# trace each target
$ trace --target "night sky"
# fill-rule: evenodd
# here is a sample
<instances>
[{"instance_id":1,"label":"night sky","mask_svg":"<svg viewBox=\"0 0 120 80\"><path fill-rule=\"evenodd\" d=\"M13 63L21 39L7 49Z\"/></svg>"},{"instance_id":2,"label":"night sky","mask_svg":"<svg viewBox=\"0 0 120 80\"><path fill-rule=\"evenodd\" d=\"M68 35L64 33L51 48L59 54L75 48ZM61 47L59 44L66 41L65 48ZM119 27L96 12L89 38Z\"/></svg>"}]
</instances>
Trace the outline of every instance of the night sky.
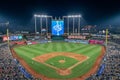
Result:
<instances>
[{"instance_id":1,"label":"night sky","mask_svg":"<svg viewBox=\"0 0 120 80\"><path fill-rule=\"evenodd\" d=\"M101 22L103 22L103 20L107 20L113 17L114 16L119 14L120 16L120 0L1 0L0 3L0 15L8 16L17 20L24 21L24 20L27 21L31 19L35 13L41 14L45 14L50 15L55 17L56 15L57 17L62 16L60 17L71 14L76 14L80 13L85 20L86 20L88 24L93 24Z\"/></svg>"}]
</instances>

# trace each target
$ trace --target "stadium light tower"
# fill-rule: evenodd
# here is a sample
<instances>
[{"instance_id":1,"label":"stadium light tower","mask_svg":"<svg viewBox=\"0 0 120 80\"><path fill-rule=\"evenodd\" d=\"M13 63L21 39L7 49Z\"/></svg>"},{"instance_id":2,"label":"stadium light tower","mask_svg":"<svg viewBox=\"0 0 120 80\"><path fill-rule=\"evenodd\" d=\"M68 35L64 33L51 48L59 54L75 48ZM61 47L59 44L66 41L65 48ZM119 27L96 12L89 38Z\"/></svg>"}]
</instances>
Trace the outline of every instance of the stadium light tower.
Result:
<instances>
[{"instance_id":1,"label":"stadium light tower","mask_svg":"<svg viewBox=\"0 0 120 80\"><path fill-rule=\"evenodd\" d=\"M63 20L65 18L67 18L67 31L69 36L69 18L72 18L73 20L73 35L74 33L74 26L75 28L74 24L75 20L74 22L75 18L78 18L78 34L80 34L80 18L83 16L79 15L70 15L66 16L63 16Z\"/></svg>"},{"instance_id":2,"label":"stadium light tower","mask_svg":"<svg viewBox=\"0 0 120 80\"><path fill-rule=\"evenodd\" d=\"M36 24L36 19L37 15L35 13L34 18L35 16L35 35L37 31Z\"/></svg>"},{"instance_id":3,"label":"stadium light tower","mask_svg":"<svg viewBox=\"0 0 120 80\"><path fill-rule=\"evenodd\" d=\"M39 18L40 18L40 23L41 35L42 33L42 18L46 18L46 28L48 33L48 22L47 18L51 18L52 20L52 16L44 15L38 15L36 14L34 15L35 19L35 34L37 31L37 24L36 19Z\"/></svg>"},{"instance_id":4,"label":"stadium light tower","mask_svg":"<svg viewBox=\"0 0 120 80\"><path fill-rule=\"evenodd\" d=\"M74 33L74 29L75 25L74 27L74 22L75 18L78 18L78 34L80 34L80 18L83 16L79 15L68 15L68 18L73 18L73 35Z\"/></svg>"},{"instance_id":5,"label":"stadium light tower","mask_svg":"<svg viewBox=\"0 0 120 80\"><path fill-rule=\"evenodd\" d=\"M81 17L83 16L79 15L78 14L79 19L78 20L78 34L80 34L80 27Z\"/></svg>"}]
</instances>

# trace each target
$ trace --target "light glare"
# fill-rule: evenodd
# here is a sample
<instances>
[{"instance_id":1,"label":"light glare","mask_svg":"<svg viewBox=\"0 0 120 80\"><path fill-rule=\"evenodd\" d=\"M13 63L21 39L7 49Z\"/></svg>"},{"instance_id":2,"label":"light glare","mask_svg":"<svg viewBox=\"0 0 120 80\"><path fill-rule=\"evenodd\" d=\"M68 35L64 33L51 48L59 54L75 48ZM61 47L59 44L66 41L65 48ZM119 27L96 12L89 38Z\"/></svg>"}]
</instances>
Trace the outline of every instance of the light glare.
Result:
<instances>
[{"instance_id":1,"label":"light glare","mask_svg":"<svg viewBox=\"0 0 120 80\"><path fill-rule=\"evenodd\" d=\"M79 15L68 15L67 17L71 18L76 17L74 18L81 17L83 16Z\"/></svg>"},{"instance_id":2,"label":"light glare","mask_svg":"<svg viewBox=\"0 0 120 80\"><path fill-rule=\"evenodd\" d=\"M36 15L36 14L33 16L38 17L47 17L47 15Z\"/></svg>"}]
</instances>

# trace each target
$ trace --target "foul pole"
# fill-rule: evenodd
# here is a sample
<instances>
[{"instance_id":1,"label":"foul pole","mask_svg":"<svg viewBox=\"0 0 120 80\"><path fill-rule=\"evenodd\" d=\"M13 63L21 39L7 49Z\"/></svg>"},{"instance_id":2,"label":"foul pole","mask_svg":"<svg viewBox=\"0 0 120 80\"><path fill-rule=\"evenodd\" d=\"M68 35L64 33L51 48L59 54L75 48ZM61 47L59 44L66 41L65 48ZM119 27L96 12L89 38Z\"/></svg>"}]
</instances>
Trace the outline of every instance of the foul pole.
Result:
<instances>
[{"instance_id":1,"label":"foul pole","mask_svg":"<svg viewBox=\"0 0 120 80\"><path fill-rule=\"evenodd\" d=\"M106 29L106 45L107 47L108 39L108 29Z\"/></svg>"},{"instance_id":2,"label":"foul pole","mask_svg":"<svg viewBox=\"0 0 120 80\"><path fill-rule=\"evenodd\" d=\"M9 29L7 29L7 36L8 40L7 38L8 45L8 48L10 48L9 43Z\"/></svg>"}]
</instances>

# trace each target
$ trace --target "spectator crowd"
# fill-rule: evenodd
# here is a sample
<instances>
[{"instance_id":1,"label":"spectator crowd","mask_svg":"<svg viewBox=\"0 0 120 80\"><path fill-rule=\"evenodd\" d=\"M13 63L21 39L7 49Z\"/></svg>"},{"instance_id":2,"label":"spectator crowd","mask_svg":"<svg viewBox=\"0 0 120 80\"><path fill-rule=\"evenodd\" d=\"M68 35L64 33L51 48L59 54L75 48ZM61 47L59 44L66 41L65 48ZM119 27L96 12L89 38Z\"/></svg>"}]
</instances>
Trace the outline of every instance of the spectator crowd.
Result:
<instances>
[{"instance_id":1,"label":"spectator crowd","mask_svg":"<svg viewBox=\"0 0 120 80\"><path fill-rule=\"evenodd\" d=\"M120 38L115 38L113 39L109 40L120 45Z\"/></svg>"},{"instance_id":2,"label":"spectator crowd","mask_svg":"<svg viewBox=\"0 0 120 80\"><path fill-rule=\"evenodd\" d=\"M94 74L87 79L85 80L120 80L120 45L116 44L108 44L106 53L103 59L101 64L105 64L105 68L102 73L101 75L97 76L97 74Z\"/></svg>"},{"instance_id":3,"label":"spectator crowd","mask_svg":"<svg viewBox=\"0 0 120 80\"><path fill-rule=\"evenodd\" d=\"M0 80L29 80L26 78L25 77L21 71L19 70L19 66L21 65L17 64L16 63L10 52L10 51L7 46L7 44L0 44ZM36 79L31 78L34 80Z\"/></svg>"}]
</instances>

